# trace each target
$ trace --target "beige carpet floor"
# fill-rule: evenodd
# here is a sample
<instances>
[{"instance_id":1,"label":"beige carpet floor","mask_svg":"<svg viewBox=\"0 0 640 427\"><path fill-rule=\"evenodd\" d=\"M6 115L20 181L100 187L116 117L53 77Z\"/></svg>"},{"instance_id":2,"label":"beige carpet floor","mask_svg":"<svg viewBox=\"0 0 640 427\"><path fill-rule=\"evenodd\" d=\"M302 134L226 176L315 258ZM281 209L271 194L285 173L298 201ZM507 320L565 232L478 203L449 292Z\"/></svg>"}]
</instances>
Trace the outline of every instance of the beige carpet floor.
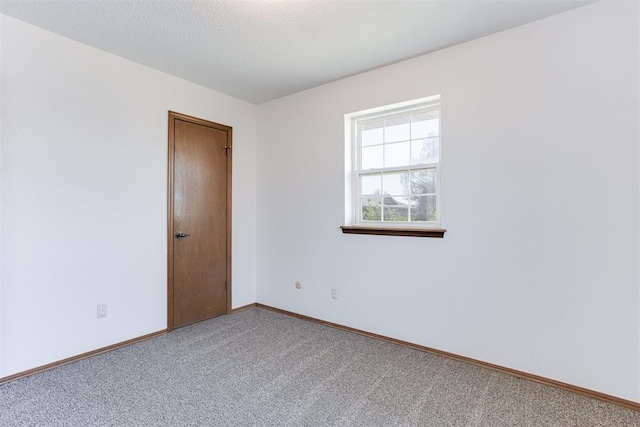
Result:
<instances>
[{"instance_id":1,"label":"beige carpet floor","mask_svg":"<svg viewBox=\"0 0 640 427\"><path fill-rule=\"evenodd\" d=\"M640 413L486 369L312 323L261 309L255 308L180 329L166 335L57 368L0 386L0 426L380 426L640 426Z\"/></svg>"}]
</instances>

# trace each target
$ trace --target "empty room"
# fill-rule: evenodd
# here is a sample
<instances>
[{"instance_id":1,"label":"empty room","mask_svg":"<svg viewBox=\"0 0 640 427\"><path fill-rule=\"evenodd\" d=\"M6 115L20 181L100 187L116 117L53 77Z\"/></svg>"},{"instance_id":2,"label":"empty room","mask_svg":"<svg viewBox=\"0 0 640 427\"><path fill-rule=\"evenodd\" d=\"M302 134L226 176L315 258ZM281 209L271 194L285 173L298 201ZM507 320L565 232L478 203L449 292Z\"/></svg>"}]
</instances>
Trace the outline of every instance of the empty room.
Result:
<instances>
[{"instance_id":1,"label":"empty room","mask_svg":"<svg viewBox=\"0 0 640 427\"><path fill-rule=\"evenodd\" d=\"M243 0L178 1L0 0L0 426L183 426L640 426L640 4L635 0L422 0L415 1Z\"/></svg>"}]
</instances>

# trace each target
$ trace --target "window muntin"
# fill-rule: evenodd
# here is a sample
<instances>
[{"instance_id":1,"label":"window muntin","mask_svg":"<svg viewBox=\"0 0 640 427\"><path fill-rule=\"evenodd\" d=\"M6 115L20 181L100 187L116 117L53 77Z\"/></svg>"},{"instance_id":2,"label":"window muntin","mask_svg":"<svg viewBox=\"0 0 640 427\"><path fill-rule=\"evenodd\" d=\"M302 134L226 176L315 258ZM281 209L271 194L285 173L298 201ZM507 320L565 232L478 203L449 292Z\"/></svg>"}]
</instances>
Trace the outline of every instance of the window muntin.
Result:
<instances>
[{"instance_id":1,"label":"window muntin","mask_svg":"<svg viewBox=\"0 0 640 427\"><path fill-rule=\"evenodd\" d=\"M409 227L439 227L441 222L440 195L440 111L439 98L430 98L429 100L403 107L384 110L379 110L374 113L350 116L354 150L353 185L355 223L363 225L385 225Z\"/></svg>"}]
</instances>

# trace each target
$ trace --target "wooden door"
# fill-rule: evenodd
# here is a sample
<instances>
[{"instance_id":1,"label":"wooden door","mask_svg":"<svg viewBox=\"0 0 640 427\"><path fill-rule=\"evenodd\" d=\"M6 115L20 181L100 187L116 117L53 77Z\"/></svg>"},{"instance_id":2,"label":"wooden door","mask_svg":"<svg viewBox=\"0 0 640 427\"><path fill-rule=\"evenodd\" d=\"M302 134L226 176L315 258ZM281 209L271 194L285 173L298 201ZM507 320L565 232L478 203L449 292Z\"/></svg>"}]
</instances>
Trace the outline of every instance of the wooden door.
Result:
<instances>
[{"instance_id":1,"label":"wooden door","mask_svg":"<svg viewBox=\"0 0 640 427\"><path fill-rule=\"evenodd\" d=\"M169 172L168 265L168 330L184 326L230 312L230 291L231 169L231 127L171 112L169 116Z\"/></svg>"}]
</instances>

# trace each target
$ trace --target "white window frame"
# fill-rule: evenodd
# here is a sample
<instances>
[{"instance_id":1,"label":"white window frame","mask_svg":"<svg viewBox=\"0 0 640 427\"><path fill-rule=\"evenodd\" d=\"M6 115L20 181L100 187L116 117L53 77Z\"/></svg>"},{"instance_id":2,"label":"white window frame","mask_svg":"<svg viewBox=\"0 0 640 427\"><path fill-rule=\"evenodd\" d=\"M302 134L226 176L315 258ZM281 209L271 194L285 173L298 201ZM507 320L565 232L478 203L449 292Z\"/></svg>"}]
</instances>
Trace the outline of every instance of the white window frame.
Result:
<instances>
[{"instance_id":1,"label":"white window frame","mask_svg":"<svg viewBox=\"0 0 640 427\"><path fill-rule=\"evenodd\" d=\"M442 115L440 95L427 97L352 113L345 115L345 223L354 226L376 228L404 228L427 229L442 229L442 190L441 179L442 157ZM396 167L360 170L362 142L358 140L358 123L377 118L386 118L409 113L419 110L428 111L439 110L439 126L438 161L434 163L425 163ZM360 203L360 176L369 174L416 170L417 169L435 169L436 189L436 221L413 222L405 221L362 221Z\"/></svg>"}]
</instances>

